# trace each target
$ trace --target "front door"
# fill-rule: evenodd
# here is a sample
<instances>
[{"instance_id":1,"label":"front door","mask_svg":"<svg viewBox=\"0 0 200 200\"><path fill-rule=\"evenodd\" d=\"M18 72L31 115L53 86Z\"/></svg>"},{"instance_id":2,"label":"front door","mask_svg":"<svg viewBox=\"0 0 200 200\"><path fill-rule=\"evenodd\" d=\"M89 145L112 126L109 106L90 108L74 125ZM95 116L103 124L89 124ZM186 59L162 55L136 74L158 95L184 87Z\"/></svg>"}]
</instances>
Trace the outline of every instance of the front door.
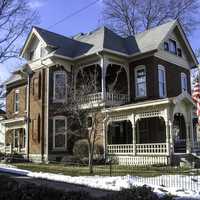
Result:
<instances>
[{"instance_id":1,"label":"front door","mask_svg":"<svg viewBox=\"0 0 200 200\"><path fill-rule=\"evenodd\" d=\"M173 126L174 143L174 152L177 153L186 153L186 126L184 118L184 116L180 114L177 114L176 116L175 114Z\"/></svg>"}]
</instances>

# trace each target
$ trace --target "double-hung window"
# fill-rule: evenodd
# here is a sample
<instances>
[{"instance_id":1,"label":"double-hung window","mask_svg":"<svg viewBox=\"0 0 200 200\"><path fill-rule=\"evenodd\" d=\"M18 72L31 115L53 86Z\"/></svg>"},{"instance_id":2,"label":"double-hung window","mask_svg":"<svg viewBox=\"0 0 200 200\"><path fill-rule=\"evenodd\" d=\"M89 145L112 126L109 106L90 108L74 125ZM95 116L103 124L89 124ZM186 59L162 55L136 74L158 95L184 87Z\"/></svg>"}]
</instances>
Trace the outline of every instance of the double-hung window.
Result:
<instances>
[{"instance_id":1,"label":"double-hung window","mask_svg":"<svg viewBox=\"0 0 200 200\"><path fill-rule=\"evenodd\" d=\"M174 54L177 54L177 48L176 41L171 39L169 41L169 51Z\"/></svg>"},{"instance_id":2,"label":"double-hung window","mask_svg":"<svg viewBox=\"0 0 200 200\"><path fill-rule=\"evenodd\" d=\"M135 83L136 97L145 97L147 95L146 92L147 94L146 89L146 70L145 66L138 66L137 68L136 66L135 73Z\"/></svg>"},{"instance_id":3,"label":"double-hung window","mask_svg":"<svg viewBox=\"0 0 200 200\"><path fill-rule=\"evenodd\" d=\"M166 87L166 72L164 67L160 65L158 67L158 75L159 89L159 96L161 97L165 97L167 96Z\"/></svg>"},{"instance_id":4,"label":"double-hung window","mask_svg":"<svg viewBox=\"0 0 200 200\"><path fill-rule=\"evenodd\" d=\"M19 112L19 90L17 90L15 91L14 100L14 111L15 113Z\"/></svg>"},{"instance_id":5,"label":"double-hung window","mask_svg":"<svg viewBox=\"0 0 200 200\"><path fill-rule=\"evenodd\" d=\"M14 148L18 148L19 146L19 129L15 129L14 131L13 140L13 146Z\"/></svg>"},{"instance_id":6,"label":"double-hung window","mask_svg":"<svg viewBox=\"0 0 200 200\"><path fill-rule=\"evenodd\" d=\"M56 150L66 150L67 146L67 141L66 143L67 137L67 120L65 116L58 116L60 117L56 116L58 117L54 117L53 122L53 135L54 133L53 142L53 149Z\"/></svg>"},{"instance_id":7,"label":"double-hung window","mask_svg":"<svg viewBox=\"0 0 200 200\"><path fill-rule=\"evenodd\" d=\"M65 88L67 88L66 83L67 83L66 76L66 72L64 71L57 71L55 72L54 73L54 91L53 98L55 102L64 102L67 94L65 93L67 93L67 89Z\"/></svg>"},{"instance_id":8,"label":"double-hung window","mask_svg":"<svg viewBox=\"0 0 200 200\"><path fill-rule=\"evenodd\" d=\"M181 86L182 92L187 91L188 87L187 86L187 75L185 73L181 73Z\"/></svg>"}]
</instances>

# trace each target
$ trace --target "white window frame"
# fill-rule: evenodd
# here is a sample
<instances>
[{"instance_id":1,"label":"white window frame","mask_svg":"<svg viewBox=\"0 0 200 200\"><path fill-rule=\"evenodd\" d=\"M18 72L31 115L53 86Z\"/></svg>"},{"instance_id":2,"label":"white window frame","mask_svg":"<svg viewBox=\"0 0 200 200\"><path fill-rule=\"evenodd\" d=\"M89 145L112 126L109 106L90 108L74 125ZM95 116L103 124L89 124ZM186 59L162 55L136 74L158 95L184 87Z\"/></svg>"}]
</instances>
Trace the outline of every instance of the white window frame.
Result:
<instances>
[{"instance_id":1,"label":"white window frame","mask_svg":"<svg viewBox=\"0 0 200 200\"><path fill-rule=\"evenodd\" d=\"M146 66L142 65L138 66L137 66L134 71L135 71L135 94L136 98L142 98L147 96L147 77L146 70ZM142 96L138 94L138 92L137 87L138 89L137 85L138 87L137 78L137 72L140 70L144 70L145 72L145 83L144 81L145 85L145 95Z\"/></svg>"},{"instance_id":2,"label":"white window frame","mask_svg":"<svg viewBox=\"0 0 200 200\"><path fill-rule=\"evenodd\" d=\"M159 97L162 97L163 98L167 96L167 87L166 84L167 86L166 81L166 71L164 66L160 65L158 65L158 81L159 93ZM164 74L164 80L160 80L159 71L162 71ZM160 85L161 84L163 84L164 88L163 86L164 90L164 94L161 94Z\"/></svg>"},{"instance_id":3,"label":"white window frame","mask_svg":"<svg viewBox=\"0 0 200 200\"><path fill-rule=\"evenodd\" d=\"M186 73L183 73L182 71L181 76L181 88L182 92L187 92L188 90L188 82ZM183 84L187 84L185 85ZM186 86L186 88L184 87ZM186 83L184 83L184 82L185 82Z\"/></svg>"},{"instance_id":4,"label":"white window frame","mask_svg":"<svg viewBox=\"0 0 200 200\"><path fill-rule=\"evenodd\" d=\"M53 77L53 85L54 83L53 88L53 101L58 103L62 103L66 101L67 93L67 86L66 88L67 82L67 76L65 71L55 71ZM57 99L56 96L56 90L55 92L56 88L56 76L59 75L61 75L59 74L64 75L65 79L65 91L66 89L65 93L65 97L61 99Z\"/></svg>"},{"instance_id":5,"label":"white window frame","mask_svg":"<svg viewBox=\"0 0 200 200\"><path fill-rule=\"evenodd\" d=\"M19 89L17 89L16 91L15 89L14 102L14 112L17 114L19 111L20 100L19 99L20 99L19 96ZM18 95L18 100L17 102L16 100L16 95ZM18 109L17 111L17 107L18 105Z\"/></svg>"},{"instance_id":6,"label":"white window frame","mask_svg":"<svg viewBox=\"0 0 200 200\"><path fill-rule=\"evenodd\" d=\"M67 150L67 118L64 116L57 116L53 118L53 150L59 151L63 151ZM64 120L65 122L65 129L64 133L56 133L55 131L56 125L55 127L56 123L56 120ZM64 149L63 147L56 147L55 144L55 138L57 135L61 135L60 134L65 136L65 145Z\"/></svg>"}]
</instances>

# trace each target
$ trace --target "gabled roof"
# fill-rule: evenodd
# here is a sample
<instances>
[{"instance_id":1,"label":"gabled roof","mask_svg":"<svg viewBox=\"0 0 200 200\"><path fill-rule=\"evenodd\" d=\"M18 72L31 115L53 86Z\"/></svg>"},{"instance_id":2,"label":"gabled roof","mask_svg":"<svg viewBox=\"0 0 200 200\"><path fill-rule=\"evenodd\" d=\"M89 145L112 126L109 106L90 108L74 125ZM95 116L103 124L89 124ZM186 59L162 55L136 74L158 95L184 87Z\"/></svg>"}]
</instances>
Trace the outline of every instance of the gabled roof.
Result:
<instances>
[{"instance_id":1,"label":"gabled roof","mask_svg":"<svg viewBox=\"0 0 200 200\"><path fill-rule=\"evenodd\" d=\"M56 55L67 57L73 59L80 57L80 56L89 55L103 51L110 51L115 53L122 54L127 57L136 55L152 51L158 49L160 44L171 30L176 26L181 27L177 19L169 22L135 35L135 36L124 38L118 35L106 27L102 27L95 30L89 33L85 34L79 34L71 38L55 33L49 31L38 27L34 27L27 40L22 51L22 55L27 47L31 36L32 38L33 33L41 39L43 43L52 48L52 52ZM192 50L189 44L187 46L190 51L191 57L196 63L197 61ZM181 35L185 38L185 42L188 43L187 39L184 34Z\"/></svg>"},{"instance_id":2,"label":"gabled roof","mask_svg":"<svg viewBox=\"0 0 200 200\"><path fill-rule=\"evenodd\" d=\"M174 20L156 27L137 34L135 35L135 39L137 43L139 50L139 52L143 53L146 52L153 50L158 49L159 46L169 32L175 24L178 21Z\"/></svg>"}]
</instances>

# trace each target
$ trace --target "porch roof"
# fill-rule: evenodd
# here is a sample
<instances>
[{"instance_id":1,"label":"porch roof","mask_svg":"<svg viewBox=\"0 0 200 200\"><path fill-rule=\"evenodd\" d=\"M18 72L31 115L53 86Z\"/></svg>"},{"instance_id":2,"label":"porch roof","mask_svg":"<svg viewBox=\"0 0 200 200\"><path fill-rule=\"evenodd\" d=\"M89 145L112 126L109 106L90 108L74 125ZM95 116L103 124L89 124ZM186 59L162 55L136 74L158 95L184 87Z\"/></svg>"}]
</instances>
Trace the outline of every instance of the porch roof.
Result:
<instances>
[{"instance_id":1,"label":"porch roof","mask_svg":"<svg viewBox=\"0 0 200 200\"><path fill-rule=\"evenodd\" d=\"M110 108L104 109L103 112L107 113L111 111L114 112L121 111L130 110L152 106L164 105L171 104L176 104L182 101L192 105L194 107L196 106L190 95L186 92L184 92L179 95L175 97L161 99L153 100L149 100L137 103L134 103L121 106L118 106Z\"/></svg>"},{"instance_id":2,"label":"porch roof","mask_svg":"<svg viewBox=\"0 0 200 200\"><path fill-rule=\"evenodd\" d=\"M169 98L164 98L166 99L161 99L155 100L145 101L137 103L127 104L128 105L118 106L114 107L105 109L103 112L118 111L130 110L140 108L151 106L163 105L171 103L171 99Z\"/></svg>"},{"instance_id":3,"label":"porch roof","mask_svg":"<svg viewBox=\"0 0 200 200\"><path fill-rule=\"evenodd\" d=\"M0 122L5 125L6 125L14 123L25 122L25 117L19 117L21 118L17 118L7 119Z\"/></svg>"}]
</instances>

